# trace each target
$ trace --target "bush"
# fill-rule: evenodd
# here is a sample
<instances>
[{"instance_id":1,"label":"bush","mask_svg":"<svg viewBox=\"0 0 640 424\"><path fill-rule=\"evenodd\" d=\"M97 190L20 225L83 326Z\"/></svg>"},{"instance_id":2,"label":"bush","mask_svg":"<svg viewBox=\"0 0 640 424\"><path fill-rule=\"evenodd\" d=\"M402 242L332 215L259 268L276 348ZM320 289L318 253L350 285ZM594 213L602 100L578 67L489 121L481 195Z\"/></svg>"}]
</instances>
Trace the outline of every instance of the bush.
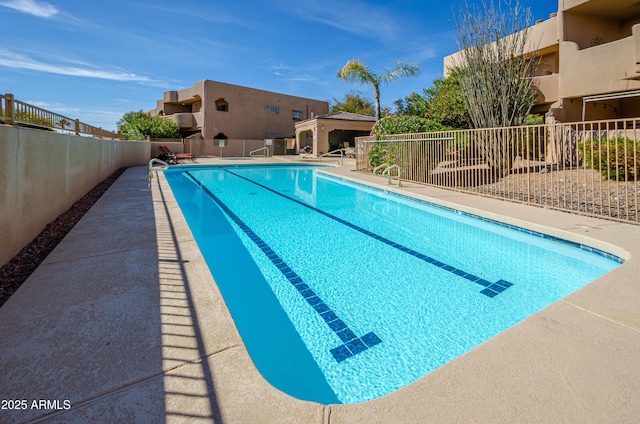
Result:
<instances>
[{"instance_id":1,"label":"bush","mask_svg":"<svg viewBox=\"0 0 640 424\"><path fill-rule=\"evenodd\" d=\"M374 126L370 134L380 141L385 135L417 133L439 131L445 129L442 125L434 121L416 116L396 115L381 118ZM369 152L369 164L374 168L382 164L392 165L398 155L396 144L392 142L388 143L380 142L374 145Z\"/></svg>"},{"instance_id":2,"label":"bush","mask_svg":"<svg viewBox=\"0 0 640 424\"><path fill-rule=\"evenodd\" d=\"M628 138L619 137L611 140L605 138L598 140L589 140L578 144L580 156L590 168L600 172L604 179L610 179L618 181L636 181L640 172L640 143Z\"/></svg>"},{"instance_id":3,"label":"bush","mask_svg":"<svg viewBox=\"0 0 640 424\"><path fill-rule=\"evenodd\" d=\"M180 135L179 131L180 129L179 125L171 121L160 116L156 116L152 117L141 110L137 112L130 112L125 114L122 119L117 122L120 129L121 137L125 140L144 140L148 137L153 138L178 138Z\"/></svg>"},{"instance_id":4,"label":"bush","mask_svg":"<svg viewBox=\"0 0 640 424\"><path fill-rule=\"evenodd\" d=\"M436 131L447 129L440 124L432 120L415 116L393 115L381 119L375 124L370 134L377 139L381 139L384 135L399 134L416 133Z\"/></svg>"},{"instance_id":5,"label":"bush","mask_svg":"<svg viewBox=\"0 0 640 424\"><path fill-rule=\"evenodd\" d=\"M369 163L372 168L376 168L378 166L382 164L393 165L396 155L397 148L391 143L378 142L374 143L369 152Z\"/></svg>"}]
</instances>

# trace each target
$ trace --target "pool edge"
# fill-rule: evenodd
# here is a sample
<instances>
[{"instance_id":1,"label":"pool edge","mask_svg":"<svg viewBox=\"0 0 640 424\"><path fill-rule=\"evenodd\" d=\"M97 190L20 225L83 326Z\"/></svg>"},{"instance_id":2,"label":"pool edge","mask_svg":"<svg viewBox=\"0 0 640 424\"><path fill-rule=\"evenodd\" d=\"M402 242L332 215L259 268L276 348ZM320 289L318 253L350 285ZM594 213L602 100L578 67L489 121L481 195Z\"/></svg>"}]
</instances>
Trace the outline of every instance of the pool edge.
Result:
<instances>
[{"instance_id":1,"label":"pool edge","mask_svg":"<svg viewBox=\"0 0 640 424\"><path fill-rule=\"evenodd\" d=\"M371 422L376 416L389 422L409 422L416 420L449 418L476 420L480 417L511 417L517 411L534 418L534 411L540 412L540 400L544 399L548 405L542 415L551 418L562 418L568 421L606 413L608 417L618 417L620 422L640 411L639 397L625 399L626 408L620 402L612 402L615 396L599 396L602 400L592 402L577 402L567 397L565 390L579 391L579 387L557 380L557 369L549 369L539 365L552 359L570 356L557 340L548 341L545 351L555 352L550 356L540 354L534 345L523 343L527 333L538 334L547 322L563 322L581 319L588 321L587 329L581 328L581 334L593 328L595 323L606 328L610 325L629 329L636 337L640 331L640 322L635 322L630 297L611 298L611 286L619 286L631 292L634 284L626 279L639 276L638 249L630 242L614 243L614 238L622 239L640 235L640 227L633 225L571 215L564 213L420 186L415 188L407 187L403 191L449 207L454 206L462 210L504 222L559 236L613 253L626 259L625 264L547 308L414 383L386 396L360 404L344 405L332 405L328 407L332 423L347 422ZM324 171L331 174L380 187L380 183L343 167ZM639 375L635 372L623 376L613 374L616 384L596 379L595 384L606 388L608 394L622 381L630 381ZM491 356L506 349L517 351L516 360L495 362ZM547 379L531 375L523 365L536 363L536 375L554 374ZM591 369L577 366L582 370L580 384L590 381L587 375ZM473 373L474 368L491 370L494 366L493 372ZM588 414L579 408L578 403L583 404L588 410L597 409ZM290 403L305 402L285 395ZM260 376L261 381L272 390L276 390ZM621 314L609 313L607 309L617 309ZM506 380L500 375L510 375L512 379ZM546 393L559 391L554 397ZM619 303L626 298L628 306ZM572 348L579 348L579 339ZM470 386L483 390L469 390Z\"/></svg>"}]
</instances>

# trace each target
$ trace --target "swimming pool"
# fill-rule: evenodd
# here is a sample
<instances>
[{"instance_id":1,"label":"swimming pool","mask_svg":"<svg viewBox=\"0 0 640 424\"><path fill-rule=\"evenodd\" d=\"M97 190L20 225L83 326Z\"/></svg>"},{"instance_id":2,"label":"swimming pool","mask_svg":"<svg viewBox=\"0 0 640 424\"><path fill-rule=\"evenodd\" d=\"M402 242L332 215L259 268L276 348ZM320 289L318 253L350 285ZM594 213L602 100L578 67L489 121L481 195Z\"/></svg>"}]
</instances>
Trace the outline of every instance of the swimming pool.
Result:
<instances>
[{"instance_id":1,"label":"swimming pool","mask_svg":"<svg viewBox=\"0 0 640 424\"><path fill-rule=\"evenodd\" d=\"M231 312L242 337L258 369L271 384L296 397L326 404L360 402L388 394L418 379L621 264L620 258L550 237L546 237L325 175L312 166L228 166L176 168L164 172Z\"/></svg>"}]
</instances>

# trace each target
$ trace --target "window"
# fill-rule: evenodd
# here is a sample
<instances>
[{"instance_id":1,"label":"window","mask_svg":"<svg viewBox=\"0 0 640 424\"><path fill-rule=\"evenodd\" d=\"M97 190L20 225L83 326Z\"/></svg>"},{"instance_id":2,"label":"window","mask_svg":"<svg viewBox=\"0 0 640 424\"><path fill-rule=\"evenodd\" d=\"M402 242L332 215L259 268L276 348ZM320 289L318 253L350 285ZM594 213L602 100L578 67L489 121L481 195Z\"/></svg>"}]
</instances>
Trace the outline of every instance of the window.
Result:
<instances>
[{"instance_id":1,"label":"window","mask_svg":"<svg viewBox=\"0 0 640 424\"><path fill-rule=\"evenodd\" d=\"M274 115L278 116L279 114L279 106L266 105L266 109L270 110Z\"/></svg>"},{"instance_id":2,"label":"window","mask_svg":"<svg viewBox=\"0 0 640 424\"><path fill-rule=\"evenodd\" d=\"M217 111L228 112L228 103L224 98L220 98L215 101Z\"/></svg>"},{"instance_id":3,"label":"window","mask_svg":"<svg viewBox=\"0 0 640 424\"><path fill-rule=\"evenodd\" d=\"M293 120L302 120L303 111L297 110L293 110L292 112L292 116Z\"/></svg>"}]
</instances>

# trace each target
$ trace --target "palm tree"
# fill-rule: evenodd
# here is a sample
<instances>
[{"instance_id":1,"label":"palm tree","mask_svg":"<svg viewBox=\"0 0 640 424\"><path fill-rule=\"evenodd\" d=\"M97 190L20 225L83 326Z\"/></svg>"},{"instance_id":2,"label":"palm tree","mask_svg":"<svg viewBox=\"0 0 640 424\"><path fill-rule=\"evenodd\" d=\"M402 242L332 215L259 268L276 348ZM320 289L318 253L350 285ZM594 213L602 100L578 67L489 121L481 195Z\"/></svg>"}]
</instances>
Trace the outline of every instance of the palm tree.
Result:
<instances>
[{"instance_id":1,"label":"palm tree","mask_svg":"<svg viewBox=\"0 0 640 424\"><path fill-rule=\"evenodd\" d=\"M354 59L347 62L342 69L337 72L337 77L347 82L351 82L363 84L372 84L374 91L376 119L381 119L380 106L380 86L382 82L387 83L401 77L409 77L419 75L419 68L417 65L397 62L392 70L383 75L378 75L372 72L371 69L358 59Z\"/></svg>"}]
</instances>

